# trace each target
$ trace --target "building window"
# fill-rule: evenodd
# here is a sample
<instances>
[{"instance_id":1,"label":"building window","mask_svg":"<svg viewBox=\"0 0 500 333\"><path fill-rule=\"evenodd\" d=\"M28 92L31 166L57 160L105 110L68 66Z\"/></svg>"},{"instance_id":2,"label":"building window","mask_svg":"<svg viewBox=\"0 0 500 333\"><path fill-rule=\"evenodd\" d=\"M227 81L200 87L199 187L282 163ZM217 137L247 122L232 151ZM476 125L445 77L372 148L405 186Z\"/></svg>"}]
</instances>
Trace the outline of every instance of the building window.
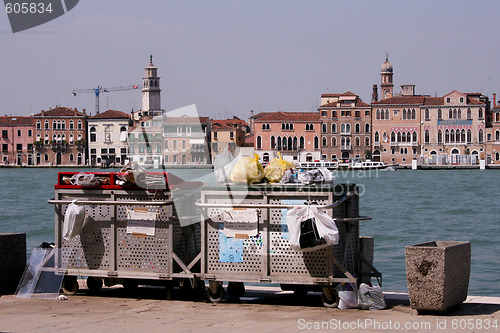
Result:
<instances>
[{"instance_id":1,"label":"building window","mask_svg":"<svg viewBox=\"0 0 500 333\"><path fill-rule=\"evenodd\" d=\"M48 130L49 128L49 121L47 120L45 120L44 125L44 129Z\"/></svg>"},{"instance_id":2,"label":"building window","mask_svg":"<svg viewBox=\"0 0 500 333\"><path fill-rule=\"evenodd\" d=\"M360 146L360 139L361 138L357 137L355 139L355 146L358 147Z\"/></svg>"},{"instance_id":3,"label":"building window","mask_svg":"<svg viewBox=\"0 0 500 333\"><path fill-rule=\"evenodd\" d=\"M337 139L336 137L332 137L331 142L331 146L335 147L336 145L337 147Z\"/></svg>"},{"instance_id":4,"label":"building window","mask_svg":"<svg viewBox=\"0 0 500 333\"><path fill-rule=\"evenodd\" d=\"M375 132L374 137L374 142L379 143L380 141L380 137L379 132Z\"/></svg>"},{"instance_id":5,"label":"building window","mask_svg":"<svg viewBox=\"0 0 500 333\"><path fill-rule=\"evenodd\" d=\"M360 111L358 110L355 111L355 116L356 118L360 118Z\"/></svg>"},{"instance_id":6,"label":"building window","mask_svg":"<svg viewBox=\"0 0 500 333\"><path fill-rule=\"evenodd\" d=\"M332 111L332 118L337 118L337 112L336 111Z\"/></svg>"},{"instance_id":7,"label":"building window","mask_svg":"<svg viewBox=\"0 0 500 333\"><path fill-rule=\"evenodd\" d=\"M430 116L429 109L425 109L425 120L430 120Z\"/></svg>"},{"instance_id":8,"label":"building window","mask_svg":"<svg viewBox=\"0 0 500 333\"><path fill-rule=\"evenodd\" d=\"M97 140L96 133L96 129L95 127L91 127L90 132L90 142L96 142Z\"/></svg>"},{"instance_id":9,"label":"building window","mask_svg":"<svg viewBox=\"0 0 500 333\"><path fill-rule=\"evenodd\" d=\"M17 132L17 137L21 137L22 135L22 130L18 129Z\"/></svg>"},{"instance_id":10,"label":"building window","mask_svg":"<svg viewBox=\"0 0 500 333\"><path fill-rule=\"evenodd\" d=\"M322 117L326 117L327 115L327 111L326 110L322 110L321 113Z\"/></svg>"},{"instance_id":11,"label":"building window","mask_svg":"<svg viewBox=\"0 0 500 333\"><path fill-rule=\"evenodd\" d=\"M425 143L429 143L430 141L430 135L429 130L425 130L424 139Z\"/></svg>"},{"instance_id":12,"label":"building window","mask_svg":"<svg viewBox=\"0 0 500 333\"><path fill-rule=\"evenodd\" d=\"M327 147L327 139L328 138L324 137L322 139L322 145L323 147Z\"/></svg>"},{"instance_id":13,"label":"building window","mask_svg":"<svg viewBox=\"0 0 500 333\"><path fill-rule=\"evenodd\" d=\"M332 123L331 125L332 133L337 133L337 125L336 123Z\"/></svg>"},{"instance_id":14,"label":"building window","mask_svg":"<svg viewBox=\"0 0 500 333\"><path fill-rule=\"evenodd\" d=\"M479 108L478 117L479 119L483 119L484 117L483 113L483 109L481 108Z\"/></svg>"},{"instance_id":15,"label":"building window","mask_svg":"<svg viewBox=\"0 0 500 333\"><path fill-rule=\"evenodd\" d=\"M300 149L305 149L305 140L303 136L301 136L299 141L300 145Z\"/></svg>"},{"instance_id":16,"label":"building window","mask_svg":"<svg viewBox=\"0 0 500 333\"><path fill-rule=\"evenodd\" d=\"M446 99L446 103L449 103L447 104L451 103L451 98L449 97L447 98Z\"/></svg>"},{"instance_id":17,"label":"building window","mask_svg":"<svg viewBox=\"0 0 500 333\"><path fill-rule=\"evenodd\" d=\"M262 149L262 140L261 136L257 136L256 143L257 150L258 149Z\"/></svg>"},{"instance_id":18,"label":"building window","mask_svg":"<svg viewBox=\"0 0 500 333\"><path fill-rule=\"evenodd\" d=\"M438 110L437 116L438 120L442 120L442 111L443 110L439 109Z\"/></svg>"},{"instance_id":19,"label":"building window","mask_svg":"<svg viewBox=\"0 0 500 333\"><path fill-rule=\"evenodd\" d=\"M78 130L81 130L82 128L82 121L80 120L78 120L77 127Z\"/></svg>"},{"instance_id":20,"label":"building window","mask_svg":"<svg viewBox=\"0 0 500 333\"><path fill-rule=\"evenodd\" d=\"M482 129L480 129L478 135L478 139L479 143L483 143L484 139L484 133Z\"/></svg>"},{"instance_id":21,"label":"building window","mask_svg":"<svg viewBox=\"0 0 500 333\"><path fill-rule=\"evenodd\" d=\"M365 137L365 146L370 146L370 139L367 135L367 137Z\"/></svg>"},{"instance_id":22,"label":"building window","mask_svg":"<svg viewBox=\"0 0 500 333\"><path fill-rule=\"evenodd\" d=\"M438 130L437 137L437 142L439 143L443 143L442 131L440 130Z\"/></svg>"},{"instance_id":23,"label":"building window","mask_svg":"<svg viewBox=\"0 0 500 333\"><path fill-rule=\"evenodd\" d=\"M327 133L327 124L323 123L322 126L322 133Z\"/></svg>"},{"instance_id":24,"label":"building window","mask_svg":"<svg viewBox=\"0 0 500 333\"><path fill-rule=\"evenodd\" d=\"M316 135L314 138L314 149L319 149L319 139Z\"/></svg>"},{"instance_id":25,"label":"building window","mask_svg":"<svg viewBox=\"0 0 500 333\"><path fill-rule=\"evenodd\" d=\"M472 113L470 108L468 108L467 111L467 119L470 120L472 119Z\"/></svg>"},{"instance_id":26,"label":"building window","mask_svg":"<svg viewBox=\"0 0 500 333\"><path fill-rule=\"evenodd\" d=\"M369 110L365 110L365 117L370 117L370 111Z\"/></svg>"},{"instance_id":27,"label":"building window","mask_svg":"<svg viewBox=\"0 0 500 333\"><path fill-rule=\"evenodd\" d=\"M234 139L234 132L231 131L229 134L230 134L230 138L231 140Z\"/></svg>"},{"instance_id":28,"label":"building window","mask_svg":"<svg viewBox=\"0 0 500 333\"><path fill-rule=\"evenodd\" d=\"M367 123L365 125L365 133L370 133L370 125L371 124Z\"/></svg>"},{"instance_id":29,"label":"building window","mask_svg":"<svg viewBox=\"0 0 500 333\"><path fill-rule=\"evenodd\" d=\"M361 132L360 129L360 125L361 124L357 123L355 125L355 133L360 133Z\"/></svg>"},{"instance_id":30,"label":"building window","mask_svg":"<svg viewBox=\"0 0 500 333\"><path fill-rule=\"evenodd\" d=\"M337 155L336 154L332 154L331 157L331 161L333 161L337 159Z\"/></svg>"},{"instance_id":31,"label":"building window","mask_svg":"<svg viewBox=\"0 0 500 333\"><path fill-rule=\"evenodd\" d=\"M37 120L36 125L36 129L41 129L41 121L39 120Z\"/></svg>"},{"instance_id":32,"label":"building window","mask_svg":"<svg viewBox=\"0 0 500 333\"><path fill-rule=\"evenodd\" d=\"M464 103L464 98L462 97L460 97L459 101L460 99L460 103Z\"/></svg>"}]
</instances>

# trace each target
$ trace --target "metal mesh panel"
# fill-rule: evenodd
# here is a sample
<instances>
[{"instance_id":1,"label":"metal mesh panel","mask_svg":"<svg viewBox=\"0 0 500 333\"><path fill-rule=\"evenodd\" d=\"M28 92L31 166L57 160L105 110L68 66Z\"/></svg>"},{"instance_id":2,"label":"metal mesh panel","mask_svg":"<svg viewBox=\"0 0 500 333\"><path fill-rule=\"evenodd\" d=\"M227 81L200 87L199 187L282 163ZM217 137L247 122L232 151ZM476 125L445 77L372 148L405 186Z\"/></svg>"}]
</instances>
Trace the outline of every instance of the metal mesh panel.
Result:
<instances>
[{"instance_id":1,"label":"metal mesh panel","mask_svg":"<svg viewBox=\"0 0 500 333\"><path fill-rule=\"evenodd\" d=\"M223 209L210 209L209 214L214 217L206 226L206 247L207 273L223 272L233 274L262 274L263 245L262 238L262 228L261 221L259 221L259 231L257 237L251 237L243 240L243 249L242 262L220 262L220 247L219 238L222 231L222 217ZM226 199L221 199L216 196L212 196L204 198L211 203L231 203ZM259 197L260 198L245 199L240 202L245 204L252 203L250 204L264 203L263 198Z\"/></svg>"}]
</instances>

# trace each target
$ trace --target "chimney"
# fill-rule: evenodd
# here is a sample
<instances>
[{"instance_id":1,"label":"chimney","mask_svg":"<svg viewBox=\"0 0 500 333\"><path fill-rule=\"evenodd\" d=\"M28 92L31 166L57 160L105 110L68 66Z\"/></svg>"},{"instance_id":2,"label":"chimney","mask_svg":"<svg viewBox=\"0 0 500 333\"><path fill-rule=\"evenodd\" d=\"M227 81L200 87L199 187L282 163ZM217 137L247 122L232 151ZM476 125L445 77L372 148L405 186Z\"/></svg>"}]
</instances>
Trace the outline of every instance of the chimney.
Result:
<instances>
[{"instance_id":1,"label":"chimney","mask_svg":"<svg viewBox=\"0 0 500 333\"><path fill-rule=\"evenodd\" d=\"M496 93L493 93L493 108L497 107L496 106Z\"/></svg>"},{"instance_id":2,"label":"chimney","mask_svg":"<svg viewBox=\"0 0 500 333\"><path fill-rule=\"evenodd\" d=\"M86 115L86 109L83 109L83 114Z\"/></svg>"},{"instance_id":3,"label":"chimney","mask_svg":"<svg viewBox=\"0 0 500 333\"><path fill-rule=\"evenodd\" d=\"M378 91L377 84L373 84L372 93L372 102L378 101Z\"/></svg>"},{"instance_id":4,"label":"chimney","mask_svg":"<svg viewBox=\"0 0 500 333\"><path fill-rule=\"evenodd\" d=\"M41 115L42 117L45 116L45 110L41 110Z\"/></svg>"}]
</instances>

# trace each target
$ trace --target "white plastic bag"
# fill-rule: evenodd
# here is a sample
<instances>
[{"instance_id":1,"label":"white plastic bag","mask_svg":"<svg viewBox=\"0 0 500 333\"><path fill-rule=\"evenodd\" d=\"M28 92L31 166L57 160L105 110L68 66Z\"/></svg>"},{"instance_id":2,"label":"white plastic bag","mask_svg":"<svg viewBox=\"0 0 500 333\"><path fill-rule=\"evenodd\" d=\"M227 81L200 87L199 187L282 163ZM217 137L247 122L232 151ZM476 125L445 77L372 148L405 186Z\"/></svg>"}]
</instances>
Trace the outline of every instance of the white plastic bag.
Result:
<instances>
[{"instance_id":1,"label":"white plastic bag","mask_svg":"<svg viewBox=\"0 0 500 333\"><path fill-rule=\"evenodd\" d=\"M77 200L75 199L68 206L66 210L64 218L63 231L63 239L68 240L78 235L82 231L84 224L86 212L84 206L76 204Z\"/></svg>"},{"instance_id":2,"label":"white plastic bag","mask_svg":"<svg viewBox=\"0 0 500 333\"><path fill-rule=\"evenodd\" d=\"M81 172L73 175L70 180L71 184L76 185L78 185L84 187L97 187L101 185L100 181L96 178L95 174L89 174Z\"/></svg>"},{"instance_id":3,"label":"white plastic bag","mask_svg":"<svg viewBox=\"0 0 500 333\"><path fill-rule=\"evenodd\" d=\"M358 294L357 289L355 284L349 283L345 284L341 283L336 286L337 292L339 296L340 301L339 302L338 308L343 309L348 309L357 308L358 300Z\"/></svg>"},{"instance_id":4,"label":"white plastic bag","mask_svg":"<svg viewBox=\"0 0 500 333\"><path fill-rule=\"evenodd\" d=\"M339 240L339 233L333 218L329 216L326 212L319 210L316 207L307 206L303 207L295 207L289 210L288 210L286 219L290 235L290 244L293 250L298 251L312 251L323 248L328 246L337 244Z\"/></svg>"},{"instance_id":5,"label":"white plastic bag","mask_svg":"<svg viewBox=\"0 0 500 333\"><path fill-rule=\"evenodd\" d=\"M386 305L382 291L380 286L370 286L364 283L362 283L359 288L358 295L358 301L357 306L361 309L378 310L386 308Z\"/></svg>"},{"instance_id":6,"label":"white plastic bag","mask_svg":"<svg viewBox=\"0 0 500 333\"><path fill-rule=\"evenodd\" d=\"M230 174L237 161L230 152L227 147L221 154L215 156L214 163L214 171L217 182L226 183L230 182Z\"/></svg>"}]
</instances>

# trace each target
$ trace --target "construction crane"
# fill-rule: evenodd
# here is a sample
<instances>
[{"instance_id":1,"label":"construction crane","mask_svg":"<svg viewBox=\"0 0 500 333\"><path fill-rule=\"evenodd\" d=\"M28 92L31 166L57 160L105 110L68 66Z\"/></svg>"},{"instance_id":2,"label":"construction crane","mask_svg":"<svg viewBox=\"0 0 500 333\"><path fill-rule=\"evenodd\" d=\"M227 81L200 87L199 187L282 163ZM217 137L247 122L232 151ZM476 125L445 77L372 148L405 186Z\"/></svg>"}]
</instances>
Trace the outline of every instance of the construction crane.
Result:
<instances>
[{"instance_id":1,"label":"construction crane","mask_svg":"<svg viewBox=\"0 0 500 333\"><path fill-rule=\"evenodd\" d=\"M138 89L140 87L137 85L128 85L130 86L125 86L106 88L99 86L97 88L87 89L83 89L73 90L72 92L72 96L76 96L78 92L79 93L94 93L95 95L95 106L96 114L99 114L99 96L101 92L106 92L104 93L112 92L130 90Z\"/></svg>"}]
</instances>

